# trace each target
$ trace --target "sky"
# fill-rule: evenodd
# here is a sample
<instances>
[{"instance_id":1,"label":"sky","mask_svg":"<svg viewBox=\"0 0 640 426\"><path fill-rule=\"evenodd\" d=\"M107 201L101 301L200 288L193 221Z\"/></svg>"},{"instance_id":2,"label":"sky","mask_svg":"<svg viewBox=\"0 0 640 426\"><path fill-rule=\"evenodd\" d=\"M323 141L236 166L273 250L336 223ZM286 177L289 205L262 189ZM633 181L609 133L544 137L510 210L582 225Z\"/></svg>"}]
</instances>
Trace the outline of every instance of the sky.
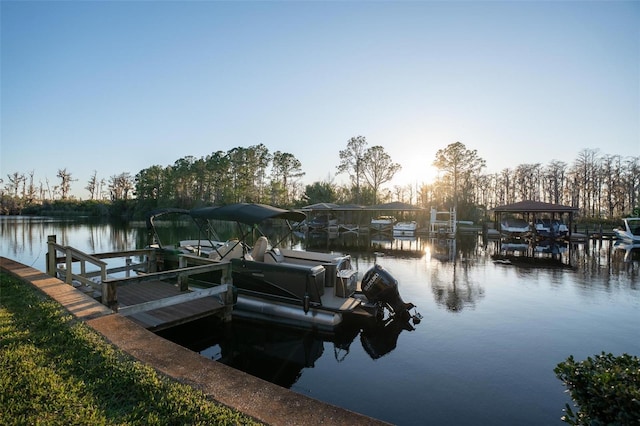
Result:
<instances>
[{"instance_id":1,"label":"sky","mask_svg":"<svg viewBox=\"0 0 640 426\"><path fill-rule=\"evenodd\" d=\"M468 1L233 1L86 1L0 2L1 46L0 91L0 178L7 184L7 174L34 172L34 183L58 184L57 171L65 168L73 177L72 194L78 198L88 199L87 183L94 172L100 180L128 171L132 176L153 165L168 166L189 155L200 159L214 152L263 144L271 151L291 152L302 164L305 185L318 181L347 182L347 175L336 175L340 152L352 137L365 136L368 146L380 145L402 169L387 188L432 182L436 172L432 165L437 151L458 140L486 161L485 173L493 173L522 164L548 164L555 159L571 164L583 149L598 149L605 155L640 156L640 2L608 1Z\"/></svg>"}]
</instances>

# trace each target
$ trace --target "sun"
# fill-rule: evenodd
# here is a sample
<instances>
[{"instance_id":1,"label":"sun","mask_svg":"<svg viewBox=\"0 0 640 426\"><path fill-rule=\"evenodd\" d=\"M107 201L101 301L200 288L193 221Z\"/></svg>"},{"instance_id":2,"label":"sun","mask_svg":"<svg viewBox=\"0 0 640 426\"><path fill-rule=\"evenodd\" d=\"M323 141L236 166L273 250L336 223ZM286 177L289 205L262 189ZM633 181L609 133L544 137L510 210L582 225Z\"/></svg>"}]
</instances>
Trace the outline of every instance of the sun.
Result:
<instances>
[{"instance_id":1,"label":"sun","mask_svg":"<svg viewBox=\"0 0 640 426\"><path fill-rule=\"evenodd\" d=\"M394 178L394 184L399 185L416 185L420 186L424 184L431 184L435 182L439 176L441 172L436 168L430 164L421 164L417 164L405 167L404 165Z\"/></svg>"}]
</instances>

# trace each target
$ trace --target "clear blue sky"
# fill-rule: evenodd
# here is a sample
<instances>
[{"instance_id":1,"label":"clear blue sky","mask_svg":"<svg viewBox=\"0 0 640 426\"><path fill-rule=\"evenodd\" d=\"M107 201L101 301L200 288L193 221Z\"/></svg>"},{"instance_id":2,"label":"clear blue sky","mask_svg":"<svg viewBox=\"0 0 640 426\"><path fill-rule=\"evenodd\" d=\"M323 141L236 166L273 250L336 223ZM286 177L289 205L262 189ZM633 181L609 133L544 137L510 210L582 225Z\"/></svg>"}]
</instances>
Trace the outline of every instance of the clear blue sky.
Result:
<instances>
[{"instance_id":1,"label":"clear blue sky","mask_svg":"<svg viewBox=\"0 0 640 426\"><path fill-rule=\"evenodd\" d=\"M1 2L1 125L0 178L14 172L35 171L35 182L57 183L56 170L66 168L74 176L73 194L86 199L85 185L95 169L100 179L125 172L133 174L153 165L167 166L186 156L202 157L216 151L264 143L270 151L288 151L302 162L305 184L335 176L337 184L347 179L335 174L340 152L352 136L365 135L369 146L380 145L404 168L392 184L418 184L432 179L431 165L437 150L459 140L486 160L488 173L525 163L548 163L555 159L571 163L582 149L600 149L604 154L640 155L640 2L520 2L428 2L206 2L115 2Z\"/></svg>"}]
</instances>

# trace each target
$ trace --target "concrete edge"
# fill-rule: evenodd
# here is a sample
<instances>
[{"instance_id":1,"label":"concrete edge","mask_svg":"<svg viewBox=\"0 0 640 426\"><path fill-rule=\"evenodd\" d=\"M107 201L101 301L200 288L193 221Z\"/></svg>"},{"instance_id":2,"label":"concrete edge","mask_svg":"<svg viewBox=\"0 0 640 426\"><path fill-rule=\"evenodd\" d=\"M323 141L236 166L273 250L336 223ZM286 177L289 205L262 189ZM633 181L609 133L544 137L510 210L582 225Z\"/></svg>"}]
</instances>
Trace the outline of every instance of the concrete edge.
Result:
<instances>
[{"instance_id":1,"label":"concrete edge","mask_svg":"<svg viewBox=\"0 0 640 426\"><path fill-rule=\"evenodd\" d=\"M60 304L69 312L101 334L112 344L163 374L201 390L210 398L267 424L276 425L330 424L335 425L383 425L388 423L299 394L202 356L156 335L126 318L113 312L105 306L60 280L28 266L0 256L0 270L30 284Z\"/></svg>"}]
</instances>

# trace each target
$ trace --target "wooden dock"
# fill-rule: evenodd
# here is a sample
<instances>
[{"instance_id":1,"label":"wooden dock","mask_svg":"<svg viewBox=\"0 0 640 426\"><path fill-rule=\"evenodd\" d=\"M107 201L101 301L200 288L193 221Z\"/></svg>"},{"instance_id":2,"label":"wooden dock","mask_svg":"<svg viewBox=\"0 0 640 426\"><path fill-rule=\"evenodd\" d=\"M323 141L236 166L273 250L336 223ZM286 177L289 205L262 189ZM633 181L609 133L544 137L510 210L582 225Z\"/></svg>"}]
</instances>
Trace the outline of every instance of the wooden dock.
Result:
<instances>
[{"instance_id":1,"label":"wooden dock","mask_svg":"<svg viewBox=\"0 0 640 426\"><path fill-rule=\"evenodd\" d=\"M120 287L118 291L118 313L127 316L140 325L152 331L158 331L205 317L218 314L225 309L224 294L227 290L227 286L216 288L222 296L218 295L205 296L179 303L154 308L150 302L160 302L164 301L177 296L184 296L195 295L192 291L182 292L176 285L158 280L136 283ZM142 308L152 308L147 310Z\"/></svg>"},{"instance_id":2,"label":"wooden dock","mask_svg":"<svg viewBox=\"0 0 640 426\"><path fill-rule=\"evenodd\" d=\"M189 255L180 256L180 268L166 271L156 272L155 254L154 249L95 254L90 255L68 246L57 245L55 236L50 236L48 242L47 271L49 275L58 277L121 315L126 316L140 325L152 331L158 331L202 318L215 315L223 321L230 321L233 307L233 297L231 281L231 262L218 262ZM189 288L189 276L221 270L221 283L211 283L205 288ZM102 259L124 257L126 265L109 269ZM112 278L109 273L126 273L126 277ZM139 257L145 260L135 265L131 257ZM136 271L135 275L131 276L130 271ZM60 251L64 256L56 256ZM98 269L90 271L91 267Z\"/></svg>"}]
</instances>

